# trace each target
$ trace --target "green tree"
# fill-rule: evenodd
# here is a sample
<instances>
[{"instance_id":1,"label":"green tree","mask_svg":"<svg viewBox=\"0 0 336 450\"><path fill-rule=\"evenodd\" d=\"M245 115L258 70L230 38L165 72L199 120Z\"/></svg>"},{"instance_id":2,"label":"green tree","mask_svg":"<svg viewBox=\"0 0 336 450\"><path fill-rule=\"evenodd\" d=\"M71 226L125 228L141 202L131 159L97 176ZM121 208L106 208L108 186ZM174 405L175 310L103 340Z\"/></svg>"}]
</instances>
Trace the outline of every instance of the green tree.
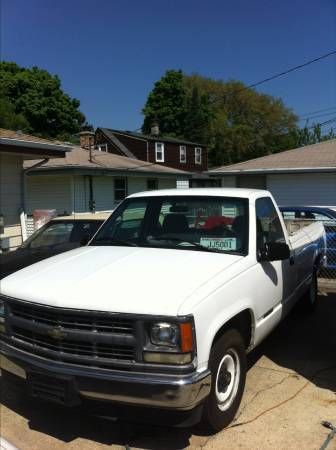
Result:
<instances>
[{"instance_id":1,"label":"green tree","mask_svg":"<svg viewBox=\"0 0 336 450\"><path fill-rule=\"evenodd\" d=\"M25 117L21 114L17 114L15 111L15 106L6 99L0 97L0 128L3 128L13 130L19 130L27 132L30 130L29 124Z\"/></svg>"},{"instance_id":2,"label":"green tree","mask_svg":"<svg viewBox=\"0 0 336 450\"><path fill-rule=\"evenodd\" d=\"M202 77L198 75L186 76L186 83L187 87L197 86L200 92L207 94L211 102L213 118L211 122L209 145L209 159L211 165L229 164L269 154L287 149L291 141L290 136L296 128L297 118L293 112L283 104L282 100L256 91L246 87L243 83L236 81L223 82Z\"/></svg>"},{"instance_id":3,"label":"green tree","mask_svg":"<svg viewBox=\"0 0 336 450\"><path fill-rule=\"evenodd\" d=\"M53 138L68 139L74 134L80 131L81 125L85 122L85 118L79 109L80 104L79 100L72 98L62 90L59 77L37 67L32 67L31 69L20 67L16 64L11 62L0 62L0 98L8 115L14 114L20 118L24 118L26 122L24 127L25 131L45 137ZM8 119L8 128L16 128L17 126L14 120L13 126Z\"/></svg>"},{"instance_id":4,"label":"green tree","mask_svg":"<svg viewBox=\"0 0 336 450\"><path fill-rule=\"evenodd\" d=\"M300 147L302 146L309 145L336 138L336 134L334 132L332 128L329 132L330 133L322 134L321 124L315 124L309 127L307 123L303 128L297 129L294 136L296 147Z\"/></svg>"},{"instance_id":5,"label":"green tree","mask_svg":"<svg viewBox=\"0 0 336 450\"><path fill-rule=\"evenodd\" d=\"M143 127L143 132L149 132L152 119L157 119L163 134L181 137L208 145L210 165L218 165L236 162L269 154L291 148L297 137L295 133L297 120L296 115L284 105L281 99L266 95L246 87L243 83L236 81L230 81L226 82L203 77L196 74L188 76L179 71L167 71L165 75L156 83L148 98L147 102L143 110L145 117Z\"/></svg>"},{"instance_id":6,"label":"green tree","mask_svg":"<svg viewBox=\"0 0 336 450\"><path fill-rule=\"evenodd\" d=\"M186 92L184 84L184 77L182 71L168 70L162 78L156 82L153 89L149 94L145 105L142 111L145 117L142 129L143 133L149 133L153 121L158 121L161 133L167 135L175 137L184 135L184 129L186 110Z\"/></svg>"},{"instance_id":7,"label":"green tree","mask_svg":"<svg viewBox=\"0 0 336 450\"><path fill-rule=\"evenodd\" d=\"M191 141L207 144L210 134L212 114L209 98L207 94L199 95L199 90L197 86L193 86L191 93L187 92L187 97L184 129L183 133L184 137Z\"/></svg>"}]
</instances>

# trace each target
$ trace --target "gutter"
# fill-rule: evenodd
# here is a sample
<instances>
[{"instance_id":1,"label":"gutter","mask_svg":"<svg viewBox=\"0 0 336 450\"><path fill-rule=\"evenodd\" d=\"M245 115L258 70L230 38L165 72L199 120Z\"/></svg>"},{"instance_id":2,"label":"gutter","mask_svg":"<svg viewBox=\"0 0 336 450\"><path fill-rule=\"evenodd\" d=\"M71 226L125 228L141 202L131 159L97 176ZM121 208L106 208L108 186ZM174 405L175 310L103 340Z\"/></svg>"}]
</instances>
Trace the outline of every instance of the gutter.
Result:
<instances>
[{"instance_id":1,"label":"gutter","mask_svg":"<svg viewBox=\"0 0 336 450\"><path fill-rule=\"evenodd\" d=\"M41 176L46 173L74 173L90 175L93 171L97 175L108 175L106 174L121 176L128 176L131 174L144 177L148 176L163 177L187 177L192 178L193 174L192 172L161 172L148 170L145 171L138 168L105 168L107 167L95 168L82 166L60 167L41 167L36 170L35 165L31 167L34 176Z\"/></svg>"},{"instance_id":2,"label":"gutter","mask_svg":"<svg viewBox=\"0 0 336 450\"><path fill-rule=\"evenodd\" d=\"M297 173L336 173L336 166L334 167L312 167L290 168L266 169L237 170L217 171L208 171L207 173L211 176L239 175L267 174L274 174Z\"/></svg>"},{"instance_id":3,"label":"gutter","mask_svg":"<svg viewBox=\"0 0 336 450\"><path fill-rule=\"evenodd\" d=\"M70 146L65 146L57 144L53 144L43 143L31 141L16 139L4 138L0 138L0 144L11 146L22 147L28 147L38 149L51 150L55 151L66 152L71 151L72 147Z\"/></svg>"}]
</instances>

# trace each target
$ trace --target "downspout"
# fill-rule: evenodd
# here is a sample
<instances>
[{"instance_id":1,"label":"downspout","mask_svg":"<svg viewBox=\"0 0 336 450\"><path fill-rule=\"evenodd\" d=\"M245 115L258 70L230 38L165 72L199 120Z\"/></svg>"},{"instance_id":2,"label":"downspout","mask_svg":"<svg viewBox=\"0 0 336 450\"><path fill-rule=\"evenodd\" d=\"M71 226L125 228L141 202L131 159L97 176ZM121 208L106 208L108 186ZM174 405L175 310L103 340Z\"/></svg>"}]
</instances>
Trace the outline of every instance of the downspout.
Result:
<instances>
[{"instance_id":1,"label":"downspout","mask_svg":"<svg viewBox=\"0 0 336 450\"><path fill-rule=\"evenodd\" d=\"M25 176L31 171L39 167L48 162L50 158L46 158L32 166L26 169L23 169L21 173L21 184L22 188L21 193L21 198L20 219L21 227L22 241L24 242L27 238L26 215L26 189Z\"/></svg>"}]
</instances>

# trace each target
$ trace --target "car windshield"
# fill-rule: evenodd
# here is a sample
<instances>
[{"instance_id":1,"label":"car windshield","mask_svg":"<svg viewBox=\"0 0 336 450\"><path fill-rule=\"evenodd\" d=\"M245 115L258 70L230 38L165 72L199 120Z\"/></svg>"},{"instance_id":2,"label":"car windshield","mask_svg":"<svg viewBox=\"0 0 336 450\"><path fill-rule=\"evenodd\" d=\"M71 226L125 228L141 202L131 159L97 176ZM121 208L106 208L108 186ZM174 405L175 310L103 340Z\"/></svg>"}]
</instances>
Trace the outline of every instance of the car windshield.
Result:
<instances>
[{"instance_id":1,"label":"car windshield","mask_svg":"<svg viewBox=\"0 0 336 450\"><path fill-rule=\"evenodd\" d=\"M45 247L50 247L70 243L79 243L83 238L90 239L101 225L102 221L56 221L49 222L38 230L24 242L24 244L20 247L25 248L30 248L35 249Z\"/></svg>"},{"instance_id":2,"label":"car windshield","mask_svg":"<svg viewBox=\"0 0 336 450\"><path fill-rule=\"evenodd\" d=\"M89 245L101 245L132 246L162 248L173 248L186 250L205 251L246 254L248 243L248 204L247 199L238 198L203 196L155 196L151 197L136 197L125 200L102 227Z\"/></svg>"}]
</instances>

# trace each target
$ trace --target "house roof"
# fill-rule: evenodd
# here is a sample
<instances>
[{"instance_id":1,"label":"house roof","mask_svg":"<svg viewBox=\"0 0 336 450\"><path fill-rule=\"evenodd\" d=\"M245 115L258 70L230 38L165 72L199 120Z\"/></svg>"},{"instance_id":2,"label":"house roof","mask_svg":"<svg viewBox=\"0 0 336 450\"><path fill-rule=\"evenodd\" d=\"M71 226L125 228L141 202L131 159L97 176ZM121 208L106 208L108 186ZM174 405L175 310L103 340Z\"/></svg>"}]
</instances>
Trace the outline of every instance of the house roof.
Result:
<instances>
[{"instance_id":1,"label":"house roof","mask_svg":"<svg viewBox=\"0 0 336 450\"><path fill-rule=\"evenodd\" d=\"M17 131L9 130L0 128L0 150L1 152L21 154L27 157L36 157L34 158L43 157L64 157L65 153L71 150L71 144L66 144L62 142L49 140Z\"/></svg>"},{"instance_id":2,"label":"house roof","mask_svg":"<svg viewBox=\"0 0 336 450\"><path fill-rule=\"evenodd\" d=\"M170 137L161 136L149 135L128 131L119 130L115 129L103 128L98 128L103 131L106 135L110 136L112 134L118 134L128 136L134 138L143 140L163 142L180 144L193 145L202 147L206 146L203 144L197 143L182 139Z\"/></svg>"},{"instance_id":3,"label":"house roof","mask_svg":"<svg viewBox=\"0 0 336 450\"><path fill-rule=\"evenodd\" d=\"M63 159L53 158L38 168L33 169L28 173L35 174L53 171L64 171L73 170L91 172L103 172L132 173L152 174L164 176L180 175L191 176L190 173L180 170L156 164L154 164L131 158L110 153L92 150L92 161L90 161L90 152L80 147L74 147L71 152L67 153ZM30 168L39 161L27 161L24 165L25 168Z\"/></svg>"},{"instance_id":4,"label":"house roof","mask_svg":"<svg viewBox=\"0 0 336 450\"><path fill-rule=\"evenodd\" d=\"M231 165L224 166L212 169L207 173L212 174L237 174L241 173L250 174L263 172L266 173L297 172L336 171L336 139L331 140L286 151L262 157Z\"/></svg>"}]
</instances>

